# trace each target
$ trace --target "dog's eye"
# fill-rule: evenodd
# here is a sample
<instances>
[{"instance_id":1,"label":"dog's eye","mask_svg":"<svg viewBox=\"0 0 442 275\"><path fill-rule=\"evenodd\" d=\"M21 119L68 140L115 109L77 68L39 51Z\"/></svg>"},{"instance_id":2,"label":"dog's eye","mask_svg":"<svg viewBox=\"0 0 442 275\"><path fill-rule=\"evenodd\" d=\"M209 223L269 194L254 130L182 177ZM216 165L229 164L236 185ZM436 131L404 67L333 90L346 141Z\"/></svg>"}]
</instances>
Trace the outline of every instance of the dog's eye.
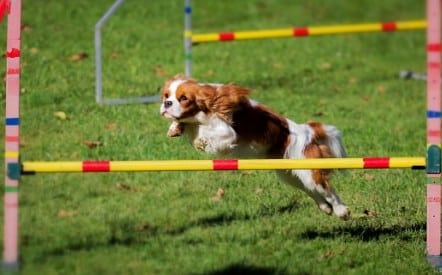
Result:
<instances>
[{"instance_id":1,"label":"dog's eye","mask_svg":"<svg viewBox=\"0 0 442 275\"><path fill-rule=\"evenodd\" d=\"M166 92L164 95L164 98L168 98L169 96L168 92L167 94Z\"/></svg>"},{"instance_id":2,"label":"dog's eye","mask_svg":"<svg viewBox=\"0 0 442 275\"><path fill-rule=\"evenodd\" d=\"M187 99L187 97L183 95L179 98L180 103L182 101L188 100Z\"/></svg>"}]
</instances>

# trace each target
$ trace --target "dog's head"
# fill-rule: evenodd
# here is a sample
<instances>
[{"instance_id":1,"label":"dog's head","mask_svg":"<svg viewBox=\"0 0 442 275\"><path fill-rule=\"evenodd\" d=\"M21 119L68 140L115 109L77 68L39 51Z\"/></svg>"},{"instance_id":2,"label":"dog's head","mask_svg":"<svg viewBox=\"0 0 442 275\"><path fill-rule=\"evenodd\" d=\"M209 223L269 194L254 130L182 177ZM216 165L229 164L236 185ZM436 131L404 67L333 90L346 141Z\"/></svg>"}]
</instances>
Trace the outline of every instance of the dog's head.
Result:
<instances>
[{"instance_id":1,"label":"dog's head","mask_svg":"<svg viewBox=\"0 0 442 275\"><path fill-rule=\"evenodd\" d=\"M160 109L161 115L169 119L182 122L192 122L199 121L210 114L214 114L229 123L233 110L239 106L241 102L248 101L248 95L250 91L232 84L204 83L198 83L197 81L181 75L179 75L166 81L162 89L162 103Z\"/></svg>"},{"instance_id":2,"label":"dog's head","mask_svg":"<svg viewBox=\"0 0 442 275\"><path fill-rule=\"evenodd\" d=\"M194 80L180 75L166 81L162 89L162 103L160 109L160 114L166 118L178 121L183 121L191 119L200 112L208 112L207 106L203 103L205 97L202 93L201 86Z\"/></svg>"}]
</instances>

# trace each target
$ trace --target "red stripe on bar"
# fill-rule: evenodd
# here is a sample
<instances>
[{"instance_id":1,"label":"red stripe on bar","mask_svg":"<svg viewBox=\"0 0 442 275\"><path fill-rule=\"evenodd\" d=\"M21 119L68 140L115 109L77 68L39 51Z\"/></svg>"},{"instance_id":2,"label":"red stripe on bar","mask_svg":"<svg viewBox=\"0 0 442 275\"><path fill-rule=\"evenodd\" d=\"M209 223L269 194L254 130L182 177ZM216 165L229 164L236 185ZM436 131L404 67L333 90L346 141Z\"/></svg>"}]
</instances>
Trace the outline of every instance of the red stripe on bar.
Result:
<instances>
[{"instance_id":1,"label":"red stripe on bar","mask_svg":"<svg viewBox=\"0 0 442 275\"><path fill-rule=\"evenodd\" d=\"M397 26L395 22L385 22L383 23L382 24L382 31L388 32L392 31L396 31L397 30Z\"/></svg>"},{"instance_id":2,"label":"red stripe on bar","mask_svg":"<svg viewBox=\"0 0 442 275\"><path fill-rule=\"evenodd\" d=\"M8 69L7 72L8 75L16 75L20 74L20 69L18 68L10 68L12 69Z\"/></svg>"},{"instance_id":3,"label":"red stripe on bar","mask_svg":"<svg viewBox=\"0 0 442 275\"><path fill-rule=\"evenodd\" d=\"M389 168L389 162L390 158L388 157L383 157L379 158L363 158L364 166L363 168Z\"/></svg>"},{"instance_id":4,"label":"red stripe on bar","mask_svg":"<svg viewBox=\"0 0 442 275\"><path fill-rule=\"evenodd\" d=\"M439 137L441 134L442 133L438 130L428 130L427 133L428 136Z\"/></svg>"},{"instance_id":5,"label":"red stripe on bar","mask_svg":"<svg viewBox=\"0 0 442 275\"><path fill-rule=\"evenodd\" d=\"M19 137L17 136L5 136L6 143L7 142L17 142L19 141Z\"/></svg>"},{"instance_id":6,"label":"red stripe on bar","mask_svg":"<svg viewBox=\"0 0 442 275\"><path fill-rule=\"evenodd\" d=\"M309 31L308 28L294 28L293 31L293 36L307 36L309 35Z\"/></svg>"},{"instance_id":7,"label":"red stripe on bar","mask_svg":"<svg viewBox=\"0 0 442 275\"><path fill-rule=\"evenodd\" d=\"M238 170L238 160L213 160L213 170Z\"/></svg>"},{"instance_id":8,"label":"red stripe on bar","mask_svg":"<svg viewBox=\"0 0 442 275\"><path fill-rule=\"evenodd\" d=\"M5 203L5 207L10 208L18 208L18 204L16 203Z\"/></svg>"},{"instance_id":9,"label":"red stripe on bar","mask_svg":"<svg viewBox=\"0 0 442 275\"><path fill-rule=\"evenodd\" d=\"M433 68L437 69L441 67L441 63L439 62L428 62L428 68Z\"/></svg>"},{"instance_id":10,"label":"red stripe on bar","mask_svg":"<svg viewBox=\"0 0 442 275\"><path fill-rule=\"evenodd\" d=\"M83 172L109 172L110 170L110 162L108 161L84 161L82 165Z\"/></svg>"},{"instance_id":11,"label":"red stripe on bar","mask_svg":"<svg viewBox=\"0 0 442 275\"><path fill-rule=\"evenodd\" d=\"M220 33L219 36L219 40L222 41L230 41L235 39L235 36L233 32L228 32L230 33Z\"/></svg>"},{"instance_id":12,"label":"red stripe on bar","mask_svg":"<svg viewBox=\"0 0 442 275\"><path fill-rule=\"evenodd\" d=\"M11 51L7 51L6 54L7 57L10 58L15 58L20 57L20 50L16 48L12 48Z\"/></svg>"},{"instance_id":13,"label":"red stripe on bar","mask_svg":"<svg viewBox=\"0 0 442 275\"><path fill-rule=\"evenodd\" d=\"M441 44L439 43L435 43L433 44L428 44L427 47L427 51L432 52L440 52L441 50Z\"/></svg>"}]
</instances>

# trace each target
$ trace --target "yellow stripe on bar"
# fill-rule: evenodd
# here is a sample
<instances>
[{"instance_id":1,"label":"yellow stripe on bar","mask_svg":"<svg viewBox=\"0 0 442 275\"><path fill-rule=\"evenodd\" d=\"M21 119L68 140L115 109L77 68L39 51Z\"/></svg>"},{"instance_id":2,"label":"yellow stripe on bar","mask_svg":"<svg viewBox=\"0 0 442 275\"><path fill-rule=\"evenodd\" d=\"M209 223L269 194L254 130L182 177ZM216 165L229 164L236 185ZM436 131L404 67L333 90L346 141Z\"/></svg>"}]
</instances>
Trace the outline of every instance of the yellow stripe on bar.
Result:
<instances>
[{"instance_id":1,"label":"yellow stripe on bar","mask_svg":"<svg viewBox=\"0 0 442 275\"><path fill-rule=\"evenodd\" d=\"M234 32L235 40L241 40L260 39L277 38L294 36L293 35L293 29L278 29L274 30L268 30L252 31Z\"/></svg>"},{"instance_id":2,"label":"yellow stripe on bar","mask_svg":"<svg viewBox=\"0 0 442 275\"><path fill-rule=\"evenodd\" d=\"M416 20L414 21L400 21L396 22L396 23L398 30L411 30L422 29L426 29L427 27L427 22L424 20Z\"/></svg>"},{"instance_id":3,"label":"yellow stripe on bar","mask_svg":"<svg viewBox=\"0 0 442 275\"><path fill-rule=\"evenodd\" d=\"M382 31L382 25L380 24L362 24L360 25L338 25L334 26L318 27L311 27L307 30L309 30L309 35L320 35L339 34L352 33L369 32Z\"/></svg>"},{"instance_id":4,"label":"yellow stripe on bar","mask_svg":"<svg viewBox=\"0 0 442 275\"><path fill-rule=\"evenodd\" d=\"M6 151L4 155L6 159L7 158L18 158L19 156L19 152L15 151Z\"/></svg>"},{"instance_id":5,"label":"yellow stripe on bar","mask_svg":"<svg viewBox=\"0 0 442 275\"><path fill-rule=\"evenodd\" d=\"M212 160L172 160L168 161L110 161L110 172L118 171L119 172L131 172L154 171L194 171L213 170L213 164Z\"/></svg>"},{"instance_id":6,"label":"yellow stripe on bar","mask_svg":"<svg viewBox=\"0 0 442 275\"><path fill-rule=\"evenodd\" d=\"M424 157L418 158L420 157L408 157L410 158L405 157L403 158L390 158L389 168L412 168L417 166L418 167L425 167L426 165L426 158Z\"/></svg>"},{"instance_id":7,"label":"yellow stripe on bar","mask_svg":"<svg viewBox=\"0 0 442 275\"><path fill-rule=\"evenodd\" d=\"M76 161L56 161L52 162L23 162L22 165L22 171L25 172L48 173L61 172L81 172L83 171L82 166L82 162Z\"/></svg>"},{"instance_id":8,"label":"yellow stripe on bar","mask_svg":"<svg viewBox=\"0 0 442 275\"><path fill-rule=\"evenodd\" d=\"M264 170L287 169L358 169L363 168L364 163L362 158L343 158L341 159L335 158L331 159L274 159L264 160L260 159L244 160L239 160L238 166L239 170Z\"/></svg>"},{"instance_id":9,"label":"yellow stripe on bar","mask_svg":"<svg viewBox=\"0 0 442 275\"><path fill-rule=\"evenodd\" d=\"M214 42L219 40L219 34L217 33L210 33L206 34L193 34L192 37L192 43L199 43L210 42Z\"/></svg>"}]
</instances>

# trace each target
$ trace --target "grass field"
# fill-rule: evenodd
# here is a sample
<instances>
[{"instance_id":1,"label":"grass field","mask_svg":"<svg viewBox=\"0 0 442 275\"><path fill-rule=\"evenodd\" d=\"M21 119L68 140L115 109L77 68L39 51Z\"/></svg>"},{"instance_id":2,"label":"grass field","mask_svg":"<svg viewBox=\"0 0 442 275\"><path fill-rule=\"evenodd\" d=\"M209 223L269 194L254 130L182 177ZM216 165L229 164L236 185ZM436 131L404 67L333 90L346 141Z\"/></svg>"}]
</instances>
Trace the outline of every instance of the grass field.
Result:
<instances>
[{"instance_id":1,"label":"grass field","mask_svg":"<svg viewBox=\"0 0 442 275\"><path fill-rule=\"evenodd\" d=\"M313 201L300 192L280 182L273 172L167 172L105 174L61 174L26 176L20 182L20 236L21 274L409 274L430 274L434 272L425 257L426 216L424 172L403 170L352 170L334 174L334 185L355 216L346 222L320 213ZM424 73L426 64L424 31L413 31L236 42L199 45L193 49L193 77L206 82L233 82L254 89L254 98L298 122L317 120L338 126L342 130L348 155L352 157L385 156L424 156L426 148L425 113L425 82L399 80L399 70L407 68ZM114 1L61 1L23 0L21 102L21 160L84 160L89 159L136 160L207 159L213 158L196 151L184 140L166 138L168 122L159 116L159 103L112 106L100 106L95 103L93 28L96 22ZM106 97L131 97L158 94L158 89L167 78L184 71L183 44L183 1L154 1L128 0L103 29L104 91ZM408 0L372 1L319 1L260 0L238 1L195 1L193 13L194 33L278 28L424 19L425 2ZM6 23L0 25L0 44L5 45ZM5 100L4 84L0 87L2 106ZM5 58L0 60L0 73L4 73ZM215 197L221 187L225 192L222 197ZM62 119L56 112L63 112L68 118Z\"/></svg>"}]
</instances>

